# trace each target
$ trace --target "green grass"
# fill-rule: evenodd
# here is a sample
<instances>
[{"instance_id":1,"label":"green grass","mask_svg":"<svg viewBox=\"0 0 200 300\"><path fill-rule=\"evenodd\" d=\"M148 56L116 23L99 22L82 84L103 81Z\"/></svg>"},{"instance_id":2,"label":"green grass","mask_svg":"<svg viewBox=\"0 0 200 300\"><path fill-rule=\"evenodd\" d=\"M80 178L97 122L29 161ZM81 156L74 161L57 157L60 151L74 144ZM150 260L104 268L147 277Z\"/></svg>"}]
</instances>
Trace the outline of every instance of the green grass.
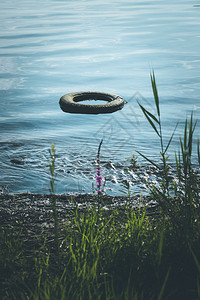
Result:
<instances>
[{"instance_id":1,"label":"green grass","mask_svg":"<svg viewBox=\"0 0 200 300\"><path fill-rule=\"evenodd\" d=\"M28 242L16 225L6 232L2 227L0 234L1 254L0 258L1 272L1 288L3 299L194 299L198 297L199 291L200 269L199 270L200 260L199 250L200 244L200 223L197 219L190 235L184 231L180 223L174 231L174 225L168 217L156 217L147 216L144 207L137 211L125 205L121 210L105 210L101 208L98 214L96 206L91 209L80 210L77 205L76 210L70 214L70 220L65 226L65 231L59 237L60 248L58 257L55 248L50 246L41 238L36 245L32 245L33 249L27 251Z\"/></svg>"},{"instance_id":2,"label":"green grass","mask_svg":"<svg viewBox=\"0 0 200 300\"><path fill-rule=\"evenodd\" d=\"M199 142L197 142L197 164L193 159L192 151L194 143L193 137L196 124L193 120L193 115L186 121L183 131L183 136L180 140L180 150L175 152L175 165L176 179L169 177L169 169L167 151L174 136L174 130L169 141L165 142L162 129L160 104L154 74L151 74L151 80L157 113L156 117L139 104L150 125L160 140L161 149L159 162L155 162L138 152L142 156L160 170L162 177L158 185L154 186L151 182L148 183L150 196L158 203L159 214L148 215L145 207L140 206L139 209L135 209L128 204L116 209L104 209L101 196L97 197L92 206L85 209L80 209L77 202L76 208L66 215L66 223L59 222L54 194L54 186L56 163L55 147L51 146L49 163L50 169L50 186L54 226L54 233L52 243L47 242L48 234L52 236L50 231L46 236L39 235L36 241L29 240L23 227L19 224L11 224L0 227L0 282L1 299L68 299L73 300L104 299L142 299L147 300L160 299L200 299L200 226L199 175L195 167L200 162L199 147ZM127 199L131 198L129 188L127 188ZM135 159L132 168L136 166Z\"/></svg>"}]
</instances>

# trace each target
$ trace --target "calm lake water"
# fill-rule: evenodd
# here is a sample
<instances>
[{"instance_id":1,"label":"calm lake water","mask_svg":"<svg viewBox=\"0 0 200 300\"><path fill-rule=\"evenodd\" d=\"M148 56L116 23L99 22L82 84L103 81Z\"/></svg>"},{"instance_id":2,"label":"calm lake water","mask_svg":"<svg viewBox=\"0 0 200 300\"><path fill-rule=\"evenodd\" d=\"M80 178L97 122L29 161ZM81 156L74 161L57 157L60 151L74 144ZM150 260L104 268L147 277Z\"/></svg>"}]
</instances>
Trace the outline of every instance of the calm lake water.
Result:
<instances>
[{"instance_id":1,"label":"calm lake water","mask_svg":"<svg viewBox=\"0 0 200 300\"><path fill-rule=\"evenodd\" d=\"M144 118L137 104L137 99L154 113L154 104L150 80L150 73L154 68L160 99L164 135L167 141L177 121L180 121L176 136L169 153L172 161L178 146L178 137L182 134L184 120L193 110L195 118L199 120L200 106L200 2L195 0L163 1L141 0L70 0L66 1L56 0L17 0L1 0L0 5L0 108L0 186L7 185L9 192L22 192L47 193L49 189L49 171L47 159L51 143L55 144L57 156L56 163L57 180L56 193L73 192L92 192L92 183L95 184L96 156L100 139L104 139L101 151L103 174L107 179L106 187L109 194L121 194L123 179L133 181L133 191L139 190L139 185L135 183L135 172L126 172L123 167L129 165L128 160L136 149L156 160L159 155L159 141ZM59 100L62 95L76 91L100 91L120 95L128 102L121 111L105 115L85 115L69 114L62 112L59 106ZM145 164L139 157L138 163ZM197 136L199 130L197 125Z\"/></svg>"}]
</instances>

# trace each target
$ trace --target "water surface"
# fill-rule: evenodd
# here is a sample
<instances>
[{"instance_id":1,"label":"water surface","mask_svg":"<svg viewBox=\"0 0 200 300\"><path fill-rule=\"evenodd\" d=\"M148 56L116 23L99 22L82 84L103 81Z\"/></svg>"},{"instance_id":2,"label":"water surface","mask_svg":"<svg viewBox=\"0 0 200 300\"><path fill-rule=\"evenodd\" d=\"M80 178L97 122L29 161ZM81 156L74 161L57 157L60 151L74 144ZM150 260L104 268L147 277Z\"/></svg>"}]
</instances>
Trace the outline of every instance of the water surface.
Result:
<instances>
[{"instance_id":1,"label":"water surface","mask_svg":"<svg viewBox=\"0 0 200 300\"><path fill-rule=\"evenodd\" d=\"M91 192L95 183L96 155L100 139L104 139L101 154L103 173L107 178L107 193L114 194L121 193L123 179L131 180L134 184L132 190L137 191L138 185L134 183L134 172L128 173L123 168L129 164L127 158L131 158L134 148L157 160L159 153L159 141L145 120L137 104L137 98L155 114L149 73L154 69L156 76L160 99L164 135L167 141L177 121L180 120L176 137L182 133L184 120L193 110L195 118L199 118L200 106L199 98L200 92L200 9L198 1L151 1L111 0L107 1L89 0L64 1L46 0L42 2L37 0L27 1L2 0L0 4L0 22L1 26L0 41L0 103L1 107L0 120L0 167L1 171L0 186L8 185L8 192L29 192L45 193L49 190L48 150L54 142L57 154L56 164L57 168L57 193L70 192ZM123 110L107 115L80 115L63 113L58 105L61 95L76 91L100 91L120 95L128 102ZM175 139L169 154L173 157L173 152L178 146ZM142 160L138 158L139 162L143 164Z\"/></svg>"}]
</instances>

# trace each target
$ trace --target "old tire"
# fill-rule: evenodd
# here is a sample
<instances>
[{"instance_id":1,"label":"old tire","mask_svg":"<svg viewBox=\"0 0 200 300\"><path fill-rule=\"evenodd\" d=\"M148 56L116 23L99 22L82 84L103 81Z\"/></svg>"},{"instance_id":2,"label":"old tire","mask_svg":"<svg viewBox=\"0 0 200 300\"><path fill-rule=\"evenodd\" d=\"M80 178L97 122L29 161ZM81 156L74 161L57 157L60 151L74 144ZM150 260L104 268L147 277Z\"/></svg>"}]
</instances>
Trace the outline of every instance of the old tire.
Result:
<instances>
[{"instance_id":1,"label":"old tire","mask_svg":"<svg viewBox=\"0 0 200 300\"><path fill-rule=\"evenodd\" d=\"M99 92L77 92L73 93L70 93L63 96L61 98L59 103L61 108L64 112L82 114L95 114L112 113L123 108L125 102L124 99L119 96L111 94ZM102 100L106 101L106 103L94 105L87 104L81 103L80 102L85 100Z\"/></svg>"}]
</instances>

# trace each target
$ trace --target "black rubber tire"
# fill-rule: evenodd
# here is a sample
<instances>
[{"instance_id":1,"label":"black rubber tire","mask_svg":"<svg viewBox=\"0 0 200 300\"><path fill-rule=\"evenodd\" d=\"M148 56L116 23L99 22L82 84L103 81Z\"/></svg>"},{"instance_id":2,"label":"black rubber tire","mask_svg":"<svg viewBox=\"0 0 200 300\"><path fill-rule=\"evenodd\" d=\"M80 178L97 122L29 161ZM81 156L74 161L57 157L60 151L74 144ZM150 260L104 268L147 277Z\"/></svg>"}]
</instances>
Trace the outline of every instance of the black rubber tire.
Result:
<instances>
[{"instance_id":1,"label":"black rubber tire","mask_svg":"<svg viewBox=\"0 0 200 300\"><path fill-rule=\"evenodd\" d=\"M123 108L125 102L124 99L119 96L111 94L99 92L76 92L74 93L70 93L63 96L61 98L59 103L61 108L64 112L82 114L97 114L112 113ZM80 103L78 102L83 101L85 100L102 100L107 101L107 103L94 105Z\"/></svg>"}]
</instances>

